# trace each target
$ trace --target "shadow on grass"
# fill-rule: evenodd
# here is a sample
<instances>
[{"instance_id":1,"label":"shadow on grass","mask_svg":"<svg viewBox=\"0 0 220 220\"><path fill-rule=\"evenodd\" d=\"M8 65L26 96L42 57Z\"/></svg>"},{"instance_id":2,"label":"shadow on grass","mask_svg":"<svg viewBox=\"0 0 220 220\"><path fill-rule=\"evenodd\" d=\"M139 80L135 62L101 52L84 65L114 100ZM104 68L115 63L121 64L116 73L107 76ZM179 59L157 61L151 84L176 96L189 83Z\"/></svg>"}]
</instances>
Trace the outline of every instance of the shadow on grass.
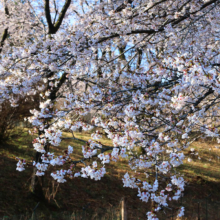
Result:
<instances>
[{"instance_id":1,"label":"shadow on grass","mask_svg":"<svg viewBox=\"0 0 220 220\"><path fill-rule=\"evenodd\" d=\"M50 204L40 201L41 202L38 208L38 212L41 212L48 216L53 213L59 213L65 211L70 212L77 211L81 212L83 210L92 213L98 213L101 215L105 214L107 210L113 207L118 207L120 199L124 196L128 199L128 213L131 218L129 219L137 219L139 218L144 219L146 215L146 204L142 203L137 197L137 190L128 189L123 187L121 179L107 175L99 181L95 181L90 179L75 178L63 184L61 184L55 198L57 200L51 200ZM36 205L39 202L37 198L32 196L29 191L30 178L33 171L31 167L22 172L15 171L17 160L0 155L0 166L5 168L0 170L0 216L12 216L18 214L30 213Z\"/></svg>"},{"instance_id":2,"label":"shadow on grass","mask_svg":"<svg viewBox=\"0 0 220 220\"><path fill-rule=\"evenodd\" d=\"M16 157L20 158L29 159L27 160L33 159L34 155L34 153L33 149L26 145L19 145L19 143L17 144L9 144L5 143L5 144L0 146L0 155L7 156L7 157L16 158Z\"/></svg>"},{"instance_id":3,"label":"shadow on grass","mask_svg":"<svg viewBox=\"0 0 220 220\"><path fill-rule=\"evenodd\" d=\"M95 181L90 179L76 178L69 180L65 183L61 184L54 200L51 200L50 204L40 201L40 205L37 209L38 213L43 213L41 219L47 219L52 214L59 216L59 213L64 211L71 213L74 211L83 212L81 211L104 214L110 207L118 207L120 199L124 196L127 200L128 220L146 219L146 212L150 210L151 204L142 202L137 198L137 189L124 188L121 178L128 169L127 161L122 160L118 163L106 164L107 175L99 181ZM31 166L21 173L15 170L17 161L12 157L15 155L21 158L31 158L34 150L29 146L27 141L33 138L28 139L25 134L13 138L12 144L7 144L0 147L0 172L0 216L10 216L28 212L30 213L39 201L37 198L32 196L29 191L30 178L32 174ZM216 216L217 210L214 204L220 200L219 180L220 176L219 172L217 171L219 164L213 161L208 162L205 158L197 164L187 163L180 167L179 171L185 173L185 178L190 183L186 187L182 201L182 205L186 207L186 219L192 220L197 219L198 203L200 199L200 212L201 216L207 215L205 211L206 200L203 199L212 192L212 195L208 203L209 210L208 211L209 219L220 220ZM77 159L82 158L82 146L85 143L77 140L64 140L60 148L54 147L50 149L57 154L61 153L70 145L74 147L73 159ZM171 211L165 209L157 216L161 219L170 219ZM206 164L212 168L203 167ZM176 205L171 202L171 207ZM89 138L88 134L85 139ZM176 214L176 209L173 214Z\"/></svg>"}]
</instances>

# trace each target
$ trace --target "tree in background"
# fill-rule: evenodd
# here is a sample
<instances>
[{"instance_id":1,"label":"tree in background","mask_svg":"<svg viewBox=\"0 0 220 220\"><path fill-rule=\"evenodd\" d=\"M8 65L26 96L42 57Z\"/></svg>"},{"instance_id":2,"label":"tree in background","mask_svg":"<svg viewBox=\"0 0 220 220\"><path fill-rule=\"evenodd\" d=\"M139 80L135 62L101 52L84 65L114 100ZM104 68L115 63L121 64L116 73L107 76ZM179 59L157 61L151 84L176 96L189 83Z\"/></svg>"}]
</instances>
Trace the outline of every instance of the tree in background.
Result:
<instances>
[{"instance_id":1,"label":"tree in background","mask_svg":"<svg viewBox=\"0 0 220 220\"><path fill-rule=\"evenodd\" d=\"M0 92L2 101L9 100L12 106L17 106L22 97L40 92L42 99L38 110L30 111L34 115L28 119L38 131L39 137L34 140L33 148L37 151L35 164L35 176L44 176L50 166L60 166L61 169L51 173L52 178L63 184L67 178L91 178L99 181L104 175L109 162L117 162L120 157L129 157L128 162L132 170L143 171L145 182L126 173L123 179L124 186L136 189L141 200L145 202L153 201L153 208L147 212L148 219L157 219L156 213L169 205L170 201L179 199L184 189L184 178L174 169L183 163L184 156L183 151L193 141L200 137L219 137L219 96L220 92L219 73L220 60L219 49L219 0L185 0L173 1L167 0L135 1L79 1L31 1L15 2L10 13L9 2L4 2L5 14L0 23L7 35L3 34L2 42L1 73L1 83ZM62 131L71 132L75 140L74 132L81 127L83 130L102 129L112 141L113 146L107 146L98 141L102 137L99 132L92 133L90 140L82 148L82 160L76 161L72 160L73 148L69 145L64 155L56 156L49 152L51 146L59 146L63 138ZM90 123L83 121L83 117L92 111L96 113ZM61 110L54 108L55 102L61 98L65 100ZM17 170L24 171L25 161L19 160ZM142 148L142 155L136 154L136 147ZM177 216L182 216L185 208L181 207ZM66 162L70 164L68 169L61 168ZM80 163L84 164L83 168L76 167ZM154 177L149 182L149 175ZM75 118L69 117L74 113Z\"/></svg>"},{"instance_id":2,"label":"tree in background","mask_svg":"<svg viewBox=\"0 0 220 220\"><path fill-rule=\"evenodd\" d=\"M33 14L30 9L25 2L20 1L1 1L1 11L0 22L1 26L0 30L1 34L0 45L0 53L1 61L1 65L5 65L6 69L10 69L7 62L3 64L4 60L8 54L8 59L14 59L17 55L12 56L11 51L13 47L21 47L25 44L25 39L33 37L33 27L36 29L34 30L39 32L38 23L35 19ZM5 73L1 73L1 96L0 101L1 105L0 128L0 141L6 141L13 132L13 128L16 127L19 122L24 120L25 117L29 117L31 115L30 110L34 108L39 108L39 95L35 92L29 93L21 92L17 90L13 90L13 85L14 83L22 86L22 83L19 78L19 72L14 71L13 74L8 71L3 72ZM4 83L8 84L8 91L3 91ZM14 104L14 100L17 100L19 104ZM12 89L12 93L11 94L10 89ZM7 54L4 52L8 51Z\"/></svg>"},{"instance_id":3,"label":"tree in background","mask_svg":"<svg viewBox=\"0 0 220 220\"><path fill-rule=\"evenodd\" d=\"M32 116L31 115L30 110L34 108L39 109L39 97L40 96L36 95L33 97L28 97L28 100L22 99L19 100L19 106L15 107L12 107L10 102L6 99L1 105L0 127L0 139L1 143L3 143L9 139L9 137L13 135L14 131L15 128L28 117Z\"/></svg>"}]
</instances>

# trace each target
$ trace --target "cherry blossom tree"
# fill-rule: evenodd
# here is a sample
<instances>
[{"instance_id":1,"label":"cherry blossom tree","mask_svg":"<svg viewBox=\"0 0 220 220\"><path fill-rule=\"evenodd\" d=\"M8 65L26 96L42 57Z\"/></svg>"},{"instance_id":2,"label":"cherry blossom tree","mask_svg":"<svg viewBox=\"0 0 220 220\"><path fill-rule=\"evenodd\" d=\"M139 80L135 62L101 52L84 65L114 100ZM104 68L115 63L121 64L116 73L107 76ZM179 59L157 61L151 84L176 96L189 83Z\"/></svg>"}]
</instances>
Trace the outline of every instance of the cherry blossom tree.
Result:
<instances>
[{"instance_id":1,"label":"cherry blossom tree","mask_svg":"<svg viewBox=\"0 0 220 220\"><path fill-rule=\"evenodd\" d=\"M135 188L138 197L144 202L153 201L152 210L147 210L147 219L157 219L157 214L162 208L169 207L170 201L179 199L184 190L184 178L175 169L183 163L184 157L183 150L199 137L219 137L219 96L220 92L219 73L220 60L219 49L219 40L220 21L219 0L185 0L173 1L169 0L99 1L86 1L74 2L70 0L60 1L28 1L19 2L15 1L3 1L1 24L3 32L1 43L1 85L0 89L1 101L9 100L12 106L18 106L20 98L40 92L42 99L38 110L31 109L32 117L28 118L38 135L32 144L36 152L36 161L32 164L35 168L35 176L44 176L50 166L55 168L50 177L62 184L69 178L88 178L99 180L104 176L109 163L116 163L120 157L126 157L131 169L144 175L139 179L126 173L122 181L125 187ZM72 132L72 140L77 140L73 133L80 128L85 131L93 129L98 131L91 134L91 139L82 146L82 160L73 161L74 149L69 145L63 155L55 155L50 152L50 146L59 146L63 139L62 131ZM101 133L105 133L112 142L112 146L106 146L100 141ZM17 165L18 172L24 170L26 162L20 158ZM94 115L90 123L84 121L83 117L93 111ZM55 102L60 99L65 100L60 110L55 109ZM178 215L180 218L184 213L184 207L180 207ZM62 169L63 164L69 164L69 169ZM137 154L137 147L141 149L142 154ZM80 163L84 164L83 168L76 167ZM153 176L154 180L149 181L149 175ZM166 179L166 185L162 180Z\"/></svg>"}]
</instances>

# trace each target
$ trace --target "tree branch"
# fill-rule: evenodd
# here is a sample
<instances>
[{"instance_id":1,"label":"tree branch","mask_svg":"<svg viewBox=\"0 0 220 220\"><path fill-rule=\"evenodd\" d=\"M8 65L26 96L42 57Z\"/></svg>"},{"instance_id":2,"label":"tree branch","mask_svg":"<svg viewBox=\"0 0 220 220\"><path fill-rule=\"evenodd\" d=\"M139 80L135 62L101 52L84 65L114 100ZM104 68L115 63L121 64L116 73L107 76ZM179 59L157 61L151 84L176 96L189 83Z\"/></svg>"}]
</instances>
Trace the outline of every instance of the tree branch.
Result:
<instances>
[{"instance_id":1,"label":"tree branch","mask_svg":"<svg viewBox=\"0 0 220 220\"><path fill-rule=\"evenodd\" d=\"M157 30L150 29L146 30L142 29L133 30L129 33L127 33L127 35L138 34L146 34L151 35L151 34L164 31L165 24L166 25L171 23L172 26L174 26L178 24L186 19L190 17L190 15L193 15L197 13L210 5L214 3L218 3L220 1L218 0L212 0L208 2L207 2L203 5L197 10L191 13L187 13L184 15L176 19L173 19L168 21L162 26ZM121 35L119 34L112 34L112 35L104 37L98 40L97 43L101 43L105 41L113 38L118 37ZM160 3L163 2L162 0ZM132 16L131 18L133 18Z\"/></svg>"},{"instance_id":2,"label":"tree branch","mask_svg":"<svg viewBox=\"0 0 220 220\"><path fill-rule=\"evenodd\" d=\"M0 44L0 54L2 51L2 47L3 49L4 42L6 39L8 35L8 28L5 28L4 30ZM9 11L7 6L6 5L6 0L5 2L5 15L8 15L9 17Z\"/></svg>"},{"instance_id":3,"label":"tree branch","mask_svg":"<svg viewBox=\"0 0 220 220\"><path fill-rule=\"evenodd\" d=\"M57 31L59 28L62 22L68 8L69 8L71 1L72 0L66 0L64 5L60 13L57 21L54 26L55 27L55 31Z\"/></svg>"},{"instance_id":4,"label":"tree branch","mask_svg":"<svg viewBox=\"0 0 220 220\"><path fill-rule=\"evenodd\" d=\"M49 35L51 33L52 34L54 27L52 23L50 11L49 0L45 0L45 6L44 4L45 10L45 14L49 30L48 31Z\"/></svg>"},{"instance_id":5,"label":"tree branch","mask_svg":"<svg viewBox=\"0 0 220 220\"><path fill-rule=\"evenodd\" d=\"M49 31L48 29L48 34L55 34L59 29L62 23L63 19L65 16L66 12L70 5L71 1L72 0L66 0L64 5L60 13L56 23L54 24L52 23L50 11L49 0L45 0L45 13L48 25Z\"/></svg>"}]
</instances>

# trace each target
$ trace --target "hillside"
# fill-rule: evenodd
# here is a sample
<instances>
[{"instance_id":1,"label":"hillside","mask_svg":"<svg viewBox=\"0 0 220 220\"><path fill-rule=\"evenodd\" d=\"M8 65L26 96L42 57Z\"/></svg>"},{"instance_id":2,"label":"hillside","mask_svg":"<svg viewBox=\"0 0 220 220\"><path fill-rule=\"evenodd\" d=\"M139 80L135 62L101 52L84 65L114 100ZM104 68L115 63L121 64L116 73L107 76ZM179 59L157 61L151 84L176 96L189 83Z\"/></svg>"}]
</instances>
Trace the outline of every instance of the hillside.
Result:
<instances>
[{"instance_id":1,"label":"hillside","mask_svg":"<svg viewBox=\"0 0 220 220\"><path fill-rule=\"evenodd\" d=\"M125 160L121 159L118 164L114 163L107 167L107 175L100 181L96 181L88 179L75 178L65 183L59 185L57 192L55 194L57 184L53 182L51 177L48 178L50 189L54 187L54 191L48 191L48 197L49 201L45 201L32 194L29 189L33 168L29 167L25 171L21 173L15 170L17 161L16 157L24 158L28 160L32 160L34 155L31 146L32 137L25 131L21 134L15 134L8 142L0 146L0 165L2 169L0 169L0 217L7 216L17 216L27 213L31 213L39 202L36 212L40 214L40 219L48 219L49 215L58 216L63 212L71 213L76 212L82 213L83 212L89 213L90 217L84 217L91 220L93 216L107 216L114 212L119 214L120 205L120 201L124 196L127 204L128 219L146 219L147 208L150 208L150 204L146 204L140 201L137 196L137 189L124 188L121 179L128 167ZM217 219L217 214L214 202L220 201L220 194L219 190L220 182L220 163L218 158L220 154L219 149L215 148L216 143L196 142L192 146L199 152L201 159L195 159L191 162L186 162L178 171L184 173L187 181L188 181L184 197L181 201L186 207L186 216L192 216L192 211L195 215L198 208L198 200L203 207L206 201L205 198L211 194L208 199L209 215L212 215L212 219ZM56 153L62 152L69 143L74 147L74 155L75 159L80 158L82 142L69 140L65 140L61 147L57 149L51 149ZM77 133L77 137L85 140L89 140L90 134L84 133ZM172 214L170 210L166 210L162 217L166 217ZM103 139L104 142L110 144L109 139ZM205 208L199 212L205 215Z\"/></svg>"}]
</instances>

